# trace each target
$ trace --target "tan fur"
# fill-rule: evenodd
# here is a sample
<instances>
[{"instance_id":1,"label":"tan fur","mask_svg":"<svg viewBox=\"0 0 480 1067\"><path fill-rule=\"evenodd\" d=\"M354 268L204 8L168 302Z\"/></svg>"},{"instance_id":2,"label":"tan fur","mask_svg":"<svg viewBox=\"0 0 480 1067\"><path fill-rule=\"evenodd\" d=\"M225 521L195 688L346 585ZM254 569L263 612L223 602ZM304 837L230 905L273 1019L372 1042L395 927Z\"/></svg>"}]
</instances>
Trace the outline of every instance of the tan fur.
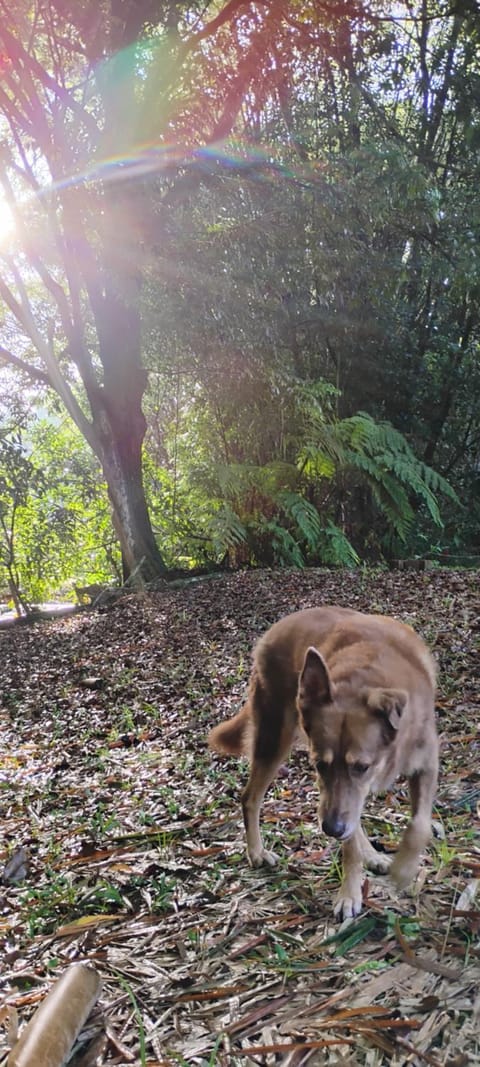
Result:
<instances>
[{"instance_id":1,"label":"tan fur","mask_svg":"<svg viewBox=\"0 0 480 1067\"><path fill-rule=\"evenodd\" d=\"M211 730L209 736L209 746L214 750L222 754L235 755L247 754L248 749L247 736L251 733L252 719L250 706L247 702L233 718L226 721Z\"/></svg>"},{"instance_id":2,"label":"tan fur","mask_svg":"<svg viewBox=\"0 0 480 1067\"><path fill-rule=\"evenodd\" d=\"M325 832L342 841L344 875L334 912L343 918L359 913L362 903L362 865L384 872L390 867L389 857L375 851L359 823L366 795L387 788L400 773L409 778L412 815L389 872L398 886L406 886L416 874L421 852L430 838L431 812L438 774L438 747L434 715L435 663L422 639L409 627L393 619L334 607L323 607L293 613L271 627L256 646L247 702L236 716L214 728L209 735L210 748L229 754L249 754L251 761L250 779L241 797L250 865L275 864L276 854L264 850L259 827L260 808L267 789L299 734L306 738L320 791L319 818Z\"/></svg>"}]
</instances>

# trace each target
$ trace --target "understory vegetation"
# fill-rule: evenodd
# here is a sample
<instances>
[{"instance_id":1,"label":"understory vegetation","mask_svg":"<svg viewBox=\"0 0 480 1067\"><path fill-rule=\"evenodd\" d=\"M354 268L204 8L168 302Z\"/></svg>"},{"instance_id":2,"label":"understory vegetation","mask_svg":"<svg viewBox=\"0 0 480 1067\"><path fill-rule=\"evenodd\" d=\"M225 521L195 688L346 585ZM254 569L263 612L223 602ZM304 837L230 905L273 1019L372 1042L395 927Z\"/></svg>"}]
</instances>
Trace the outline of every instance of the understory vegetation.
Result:
<instances>
[{"instance_id":1,"label":"understory vegetation","mask_svg":"<svg viewBox=\"0 0 480 1067\"><path fill-rule=\"evenodd\" d=\"M3 166L0 232L7 208L13 225L0 235L3 270L0 292L0 588L21 607L88 582L154 579L166 571L249 566L355 565L415 556L457 563L477 559L480 518L479 207L479 24L472 5L400 4L388 15L379 2L346 10L307 4L209 4L125 5L124 20L85 1L70 10L23 1L15 12L7 4L0 37L9 73L1 106Z\"/></svg>"}]
</instances>

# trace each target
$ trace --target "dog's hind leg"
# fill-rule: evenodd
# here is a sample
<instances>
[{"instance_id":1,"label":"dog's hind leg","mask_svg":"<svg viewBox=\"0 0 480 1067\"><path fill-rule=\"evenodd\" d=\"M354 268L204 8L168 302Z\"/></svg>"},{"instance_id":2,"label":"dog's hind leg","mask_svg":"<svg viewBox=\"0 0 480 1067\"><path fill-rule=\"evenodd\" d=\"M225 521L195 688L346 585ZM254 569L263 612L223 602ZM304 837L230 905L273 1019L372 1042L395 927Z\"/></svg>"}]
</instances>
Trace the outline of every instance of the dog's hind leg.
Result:
<instances>
[{"instance_id":1,"label":"dog's hind leg","mask_svg":"<svg viewBox=\"0 0 480 1067\"><path fill-rule=\"evenodd\" d=\"M412 818L404 833L390 870L391 877L399 889L404 888L413 880L417 872L421 853L428 843L431 835L431 812L437 784L438 762L434 752L431 767L418 770L409 777L409 785L412 813Z\"/></svg>"},{"instance_id":2,"label":"dog's hind leg","mask_svg":"<svg viewBox=\"0 0 480 1067\"><path fill-rule=\"evenodd\" d=\"M295 735L297 722L294 708L282 703L279 699L275 700L264 685L257 683L253 703L253 714L255 726L255 733L249 781L242 794L242 808L246 833L248 859L252 867L260 867L263 863L273 867L277 861L276 854L264 848L260 831L260 812L265 794L283 762L288 758Z\"/></svg>"},{"instance_id":3,"label":"dog's hind leg","mask_svg":"<svg viewBox=\"0 0 480 1067\"><path fill-rule=\"evenodd\" d=\"M383 874L388 872L392 862L392 858L385 853L377 851L373 846L363 828L360 826L358 831L361 836L361 843L363 862L368 869L374 872Z\"/></svg>"},{"instance_id":4,"label":"dog's hind leg","mask_svg":"<svg viewBox=\"0 0 480 1067\"><path fill-rule=\"evenodd\" d=\"M267 762L259 760L254 757L251 768L249 780L242 794L242 807L247 843L247 854L250 865L255 868L265 864L269 866L274 866L278 860L275 853L264 848L260 828L260 812L265 794L269 786L274 779L284 759L288 756L289 749Z\"/></svg>"}]
</instances>

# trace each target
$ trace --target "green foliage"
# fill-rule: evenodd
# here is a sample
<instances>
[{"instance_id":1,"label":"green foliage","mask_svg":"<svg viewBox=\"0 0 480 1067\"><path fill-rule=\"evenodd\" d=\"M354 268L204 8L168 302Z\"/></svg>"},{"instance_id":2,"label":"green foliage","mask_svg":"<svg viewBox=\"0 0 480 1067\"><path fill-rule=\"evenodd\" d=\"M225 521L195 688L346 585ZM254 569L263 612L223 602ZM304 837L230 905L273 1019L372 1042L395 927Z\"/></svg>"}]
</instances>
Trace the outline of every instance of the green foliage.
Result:
<instances>
[{"instance_id":1,"label":"green foliage","mask_svg":"<svg viewBox=\"0 0 480 1067\"><path fill-rule=\"evenodd\" d=\"M9 594L13 600L16 611L28 610L27 599L21 589L21 565L17 550L18 537L22 524L22 517L27 509L31 495L41 493L44 487L43 473L38 469L27 455L27 451L23 441L21 428L17 428L12 432L7 431L0 439L0 576L7 584Z\"/></svg>"},{"instance_id":2,"label":"green foliage","mask_svg":"<svg viewBox=\"0 0 480 1067\"><path fill-rule=\"evenodd\" d=\"M297 493L287 492L281 492L278 497L278 502L287 518L292 521L303 543L313 552L317 550L323 531L320 516L314 505Z\"/></svg>"},{"instance_id":3,"label":"green foliage","mask_svg":"<svg viewBox=\"0 0 480 1067\"><path fill-rule=\"evenodd\" d=\"M360 558L342 530L332 522L328 521L324 531L325 543L322 554L322 561L328 564L334 564L342 566L357 566L360 562Z\"/></svg>"},{"instance_id":4,"label":"green foliage","mask_svg":"<svg viewBox=\"0 0 480 1067\"><path fill-rule=\"evenodd\" d=\"M0 439L0 571L21 590L21 603L39 602L62 588L67 592L75 584L98 580L111 580L119 566L118 549L113 535L106 493L99 476L98 468L82 437L69 420L52 417L24 421L22 430L13 437Z\"/></svg>"},{"instance_id":5,"label":"green foliage","mask_svg":"<svg viewBox=\"0 0 480 1067\"><path fill-rule=\"evenodd\" d=\"M68 418L57 420L40 420L32 429L32 448L36 463L45 471L45 491L32 500L32 515L27 517L23 532L26 575L37 599L48 590L71 584L108 581L120 577L120 561L117 540L112 529L111 514L106 491L98 465L80 434Z\"/></svg>"},{"instance_id":6,"label":"green foliage","mask_svg":"<svg viewBox=\"0 0 480 1067\"><path fill-rule=\"evenodd\" d=\"M247 530L237 515L228 504L223 503L213 515L207 527L208 536L211 541L214 554L217 559L221 559L226 552L234 552L241 545L246 543L248 538Z\"/></svg>"},{"instance_id":7,"label":"green foliage","mask_svg":"<svg viewBox=\"0 0 480 1067\"><path fill-rule=\"evenodd\" d=\"M155 268L149 281L157 305L150 317L152 367L165 374L166 394L174 363L180 421L196 459L177 451L176 478L204 500L228 501L247 533L255 560L264 542L252 528L262 510L266 522L288 529L304 559L325 558L326 546L280 507L279 493L289 491L311 502L325 530L331 521L361 557L414 552L457 541L478 546L478 492L480 385L478 294L480 283L478 188L480 174L470 129L480 130L480 114L474 89L478 76L478 28L468 11L452 14L399 4L394 26L365 24L354 41L347 22L325 29L325 52L303 54L288 87L289 109L272 94L266 107L255 109L249 132L255 149L268 151L268 168L255 168L245 147L244 172L218 162L180 211L163 248L160 297ZM284 461L299 472L285 484L267 484L272 463ZM409 18L425 32L411 39ZM273 552L292 558L291 544ZM468 505L461 515L457 498Z\"/></svg>"},{"instance_id":8,"label":"green foliage","mask_svg":"<svg viewBox=\"0 0 480 1067\"><path fill-rule=\"evenodd\" d=\"M272 520L264 521L252 525L252 545L254 556L254 561L272 563L277 566L292 566L303 567L305 562L303 553L299 543L295 539L289 529Z\"/></svg>"},{"instance_id":9,"label":"green foliage","mask_svg":"<svg viewBox=\"0 0 480 1067\"><path fill-rule=\"evenodd\" d=\"M156 25L140 6L126 4L125 38L106 33L113 50L96 76L80 56L98 57L87 23L68 10L45 22L42 4L34 4L36 32L26 45L76 100L65 133L35 64L31 89L48 134L30 155L31 118L21 91L25 73L21 53L9 54L11 80L6 91L5 167L36 243L31 263L29 240L17 261L6 255L1 327L3 352L44 373L46 336L80 424L86 411L99 441L109 416L108 384L145 381L138 351L123 345L112 310L121 296L135 319L134 338L143 338L143 360L151 375L145 407L149 428L145 475L154 530L168 565L190 567L228 558L231 563L353 564L360 558L452 548L478 550L480 426L480 276L478 23L469 4L455 8L399 3L389 24L358 11L354 30L348 15L298 7L294 21L283 4L243 12L240 36L234 5L225 5L226 21L195 37L199 4L160 6ZM47 477L45 492L35 492L31 471L17 469L19 501L23 476L29 481L28 501L15 505L15 526L22 581L33 596L65 575L92 581L116 570L118 559L102 482L79 446L77 468L68 443L55 444L23 456ZM82 183L56 189L57 200L22 196L34 177L80 171L87 157L100 160L94 193L85 198ZM198 152L187 150L178 174L171 156L163 173L162 136L191 147L193 129ZM132 179L112 186L101 156L122 158L122 174ZM202 130L210 136L218 119L222 151L201 152ZM242 71L250 71L248 78L248 104L235 126L235 107L242 108ZM77 213L82 219L88 275L78 251ZM72 88L71 39L82 42ZM160 147L155 159L136 150L148 141ZM12 10L11 21L21 43L26 28ZM106 322L113 330L113 343L104 348ZM138 401L132 426L142 425ZM100 316L99 292L108 300Z\"/></svg>"},{"instance_id":10,"label":"green foliage","mask_svg":"<svg viewBox=\"0 0 480 1067\"><path fill-rule=\"evenodd\" d=\"M418 459L404 437L387 422L376 422L365 412L341 421L338 425L338 434L345 448L344 459L345 465L361 475L370 487L375 501L387 520L390 527L400 540L405 542L415 517L411 499L416 496L422 501L435 525L442 526L437 494L442 494L458 504L457 495L446 479Z\"/></svg>"},{"instance_id":11,"label":"green foliage","mask_svg":"<svg viewBox=\"0 0 480 1067\"><path fill-rule=\"evenodd\" d=\"M302 383L297 389L291 380L280 390L278 381L271 387L291 434L272 440L267 463L253 462L264 427L263 416L268 406L268 382L260 383L261 405L251 400L248 411L250 428L248 440L243 428L244 410L229 414L228 429L217 419L206 392L198 392L193 404L189 399L175 417L176 482L169 485L175 505L170 532L164 524L162 549L167 558L169 538L179 535L179 514L184 532L180 558L196 563L227 558L231 564L262 564L300 567L312 563L346 566L357 566L362 555L361 531L356 516L358 491L371 500L368 513L378 516L377 555L393 536L404 541L413 523L415 498L425 505L432 522L441 525L438 494L457 500L448 482L417 458L405 438L386 421L377 422L364 412L341 420L332 413L328 391L319 383L308 388ZM225 450L230 456L243 454L243 461L225 461ZM268 442L264 439L261 452L266 453ZM272 451L281 448L283 457Z\"/></svg>"}]
</instances>

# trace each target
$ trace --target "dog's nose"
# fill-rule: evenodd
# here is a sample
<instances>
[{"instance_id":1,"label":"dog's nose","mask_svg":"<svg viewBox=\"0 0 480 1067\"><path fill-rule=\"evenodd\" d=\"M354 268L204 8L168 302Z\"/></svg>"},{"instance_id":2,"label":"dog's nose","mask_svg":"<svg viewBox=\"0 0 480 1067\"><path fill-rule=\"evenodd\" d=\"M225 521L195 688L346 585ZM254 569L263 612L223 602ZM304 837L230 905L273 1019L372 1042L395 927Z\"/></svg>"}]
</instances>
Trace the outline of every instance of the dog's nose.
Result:
<instances>
[{"instance_id":1,"label":"dog's nose","mask_svg":"<svg viewBox=\"0 0 480 1067\"><path fill-rule=\"evenodd\" d=\"M345 833L346 827L346 822L336 813L332 813L324 817L322 821L322 828L324 833L335 838L341 839Z\"/></svg>"}]
</instances>

